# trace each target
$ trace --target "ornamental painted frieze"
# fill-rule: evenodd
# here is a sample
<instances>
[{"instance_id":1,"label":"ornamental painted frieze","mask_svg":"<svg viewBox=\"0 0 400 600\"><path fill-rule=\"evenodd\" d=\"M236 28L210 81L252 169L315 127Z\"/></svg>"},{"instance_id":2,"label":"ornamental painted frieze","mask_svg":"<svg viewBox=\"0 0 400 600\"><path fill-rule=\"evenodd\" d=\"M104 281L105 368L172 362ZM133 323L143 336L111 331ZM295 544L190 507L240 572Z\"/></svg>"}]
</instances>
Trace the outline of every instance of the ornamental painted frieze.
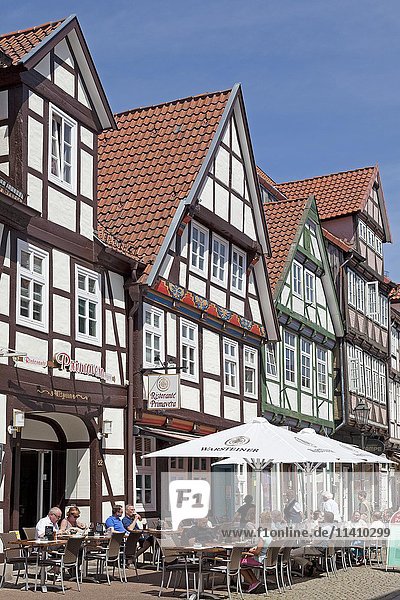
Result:
<instances>
[{"instance_id":1,"label":"ornamental painted frieze","mask_svg":"<svg viewBox=\"0 0 400 600\"><path fill-rule=\"evenodd\" d=\"M230 310L220 306L215 303L210 301L205 298L178 285L161 279L156 288L157 291L167 296L199 310L212 316L220 319L237 327L250 332L261 337L266 337L266 333L265 328L261 325L245 318Z\"/></svg>"}]
</instances>

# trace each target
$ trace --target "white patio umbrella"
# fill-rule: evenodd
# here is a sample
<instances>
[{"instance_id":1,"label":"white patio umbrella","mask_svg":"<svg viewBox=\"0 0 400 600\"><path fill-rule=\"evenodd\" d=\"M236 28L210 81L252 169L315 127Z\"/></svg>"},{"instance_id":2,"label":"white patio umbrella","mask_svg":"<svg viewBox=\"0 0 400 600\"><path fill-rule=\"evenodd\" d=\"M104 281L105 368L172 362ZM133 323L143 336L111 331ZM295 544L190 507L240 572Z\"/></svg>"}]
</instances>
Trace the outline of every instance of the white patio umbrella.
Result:
<instances>
[{"instance_id":1,"label":"white patio umbrella","mask_svg":"<svg viewBox=\"0 0 400 600\"><path fill-rule=\"evenodd\" d=\"M264 418L256 417L251 422L182 443L145 455L146 458L153 457L187 457L242 458L255 470L257 495L256 500L256 524L259 523L261 500L260 494L261 486L261 473L267 465L279 463L297 465L308 473L322 463L350 463L381 462L380 458L364 451L362 456L355 456L354 448L345 444L325 444L324 441L328 439L318 435L305 434L301 436L284 428L278 427L271 424Z\"/></svg>"}]
</instances>

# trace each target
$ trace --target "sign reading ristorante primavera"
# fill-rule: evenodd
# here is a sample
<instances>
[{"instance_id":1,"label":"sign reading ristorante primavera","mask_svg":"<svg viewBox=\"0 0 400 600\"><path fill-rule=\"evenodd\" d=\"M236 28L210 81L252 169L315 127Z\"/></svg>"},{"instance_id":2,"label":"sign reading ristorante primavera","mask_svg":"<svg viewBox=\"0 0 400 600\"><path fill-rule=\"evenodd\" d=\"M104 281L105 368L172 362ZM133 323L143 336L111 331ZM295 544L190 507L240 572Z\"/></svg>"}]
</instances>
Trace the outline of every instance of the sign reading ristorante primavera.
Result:
<instances>
[{"instance_id":1,"label":"sign reading ristorante primavera","mask_svg":"<svg viewBox=\"0 0 400 600\"><path fill-rule=\"evenodd\" d=\"M22 362L22 363L32 365L52 368L56 368L74 373L91 376L108 382L115 382L115 376L109 373L107 373L103 367L90 363L85 363L78 360L73 360L69 354L65 352L59 352L54 355L54 359L50 360L29 356L19 356L14 358L15 365Z\"/></svg>"}]
</instances>

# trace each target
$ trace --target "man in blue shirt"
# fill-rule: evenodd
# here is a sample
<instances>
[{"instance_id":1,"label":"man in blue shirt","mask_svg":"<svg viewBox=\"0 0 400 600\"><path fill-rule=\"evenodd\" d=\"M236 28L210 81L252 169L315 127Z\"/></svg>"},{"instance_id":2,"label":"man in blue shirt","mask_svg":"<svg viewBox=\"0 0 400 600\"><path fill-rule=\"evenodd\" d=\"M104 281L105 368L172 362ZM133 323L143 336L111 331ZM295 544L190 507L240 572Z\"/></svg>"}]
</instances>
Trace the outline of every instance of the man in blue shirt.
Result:
<instances>
[{"instance_id":1,"label":"man in blue shirt","mask_svg":"<svg viewBox=\"0 0 400 600\"><path fill-rule=\"evenodd\" d=\"M122 523L125 529L130 532L134 530L143 529L141 522L141 515L137 514L135 508L131 505L127 505L125 508L125 516L122 520Z\"/></svg>"},{"instance_id":2,"label":"man in blue shirt","mask_svg":"<svg viewBox=\"0 0 400 600\"><path fill-rule=\"evenodd\" d=\"M112 515L108 517L105 523L106 528L109 529L111 528L112 532L118 532L129 533L125 528L123 524L121 518L123 513L123 509L121 505L116 505L112 507Z\"/></svg>"}]
</instances>

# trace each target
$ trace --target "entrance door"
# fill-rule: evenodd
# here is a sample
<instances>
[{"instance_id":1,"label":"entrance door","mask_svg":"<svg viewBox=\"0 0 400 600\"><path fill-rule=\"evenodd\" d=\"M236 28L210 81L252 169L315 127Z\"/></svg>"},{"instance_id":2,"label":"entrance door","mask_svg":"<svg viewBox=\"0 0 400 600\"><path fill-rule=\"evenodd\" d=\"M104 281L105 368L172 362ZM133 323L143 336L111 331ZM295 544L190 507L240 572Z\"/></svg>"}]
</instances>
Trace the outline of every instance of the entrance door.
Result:
<instances>
[{"instance_id":1,"label":"entrance door","mask_svg":"<svg viewBox=\"0 0 400 600\"><path fill-rule=\"evenodd\" d=\"M20 503L19 507L20 519L20 527L30 527L35 525L39 519L47 514L51 506L51 495L52 451L48 450L29 450L21 449L21 456L20 485Z\"/></svg>"}]
</instances>

